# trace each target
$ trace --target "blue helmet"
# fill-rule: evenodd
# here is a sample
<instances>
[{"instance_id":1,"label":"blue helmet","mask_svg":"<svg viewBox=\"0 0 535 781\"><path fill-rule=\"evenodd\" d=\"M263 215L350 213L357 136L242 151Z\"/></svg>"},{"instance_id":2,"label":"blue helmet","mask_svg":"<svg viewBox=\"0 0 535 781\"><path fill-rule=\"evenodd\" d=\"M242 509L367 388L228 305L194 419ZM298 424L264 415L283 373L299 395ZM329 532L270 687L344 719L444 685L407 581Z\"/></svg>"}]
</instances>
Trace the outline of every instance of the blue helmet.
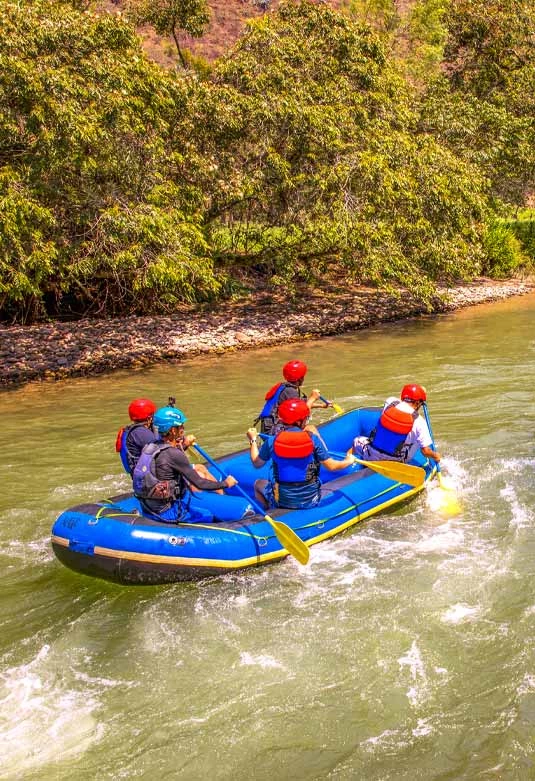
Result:
<instances>
[{"instance_id":1,"label":"blue helmet","mask_svg":"<svg viewBox=\"0 0 535 781\"><path fill-rule=\"evenodd\" d=\"M166 406L156 411L153 420L153 425L157 428L160 435L165 434L174 426L181 426L186 422L187 418L180 409L170 406Z\"/></svg>"}]
</instances>

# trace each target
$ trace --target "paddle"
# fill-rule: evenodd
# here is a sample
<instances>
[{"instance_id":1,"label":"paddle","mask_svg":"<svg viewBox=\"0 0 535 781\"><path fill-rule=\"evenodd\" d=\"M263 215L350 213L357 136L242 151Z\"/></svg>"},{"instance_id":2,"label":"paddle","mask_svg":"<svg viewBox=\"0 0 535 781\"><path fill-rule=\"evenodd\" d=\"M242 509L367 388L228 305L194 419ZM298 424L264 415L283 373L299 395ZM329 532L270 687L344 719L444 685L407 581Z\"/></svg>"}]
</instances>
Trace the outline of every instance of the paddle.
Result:
<instances>
[{"instance_id":1,"label":"paddle","mask_svg":"<svg viewBox=\"0 0 535 781\"><path fill-rule=\"evenodd\" d=\"M270 517L256 500L251 498L238 484L235 487L253 506L259 514L263 515L264 519L270 524L274 531L277 538L283 547L303 565L307 563L309 559L309 549L306 545L290 527L285 524ZM223 477L227 476L226 472L222 469L220 465L211 458L196 442L192 447L213 467L218 470Z\"/></svg>"},{"instance_id":2,"label":"paddle","mask_svg":"<svg viewBox=\"0 0 535 781\"><path fill-rule=\"evenodd\" d=\"M320 395L319 399L327 405L332 407L336 414L343 414L344 410L336 403L328 400L324 397Z\"/></svg>"},{"instance_id":3,"label":"paddle","mask_svg":"<svg viewBox=\"0 0 535 781\"><path fill-rule=\"evenodd\" d=\"M451 486L445 484L442 475L440 463L436 461L436 470L438 486L441 488L444 493L442 495L442 509L449 514L455 515L461 512L461 506L456 495L454 493L455 489ZM423 406L424 415L432 441L431 445L434 451L435 449L434 438L432 430L427 405L424 401Z\"/></svg>"},{"instance_id":4,"label":"paddle","mask_svg":"<svg viewBox=\"0 0 535 781\"><path fill-rule=\"evenodd\" d=\"M355 462L360 464L394 481L410 485L414 487L418 487L424 484L426 474L423 468L399 462L391 461L366 461L355 457Z\"/></svg>"}]
</instances>

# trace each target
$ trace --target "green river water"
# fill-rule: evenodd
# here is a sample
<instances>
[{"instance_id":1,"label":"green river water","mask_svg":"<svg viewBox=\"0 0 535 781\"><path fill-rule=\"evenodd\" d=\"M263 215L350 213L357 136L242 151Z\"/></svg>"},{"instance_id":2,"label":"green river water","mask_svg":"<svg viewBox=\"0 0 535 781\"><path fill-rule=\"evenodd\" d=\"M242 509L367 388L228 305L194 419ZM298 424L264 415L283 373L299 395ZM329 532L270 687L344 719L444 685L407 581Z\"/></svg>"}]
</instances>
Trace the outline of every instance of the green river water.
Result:
<instances>
[{"instance_id":1,"label":"green river water","mask_svg":"<svg viewBox=\"0 0 535 781\"><path fill-rule=\"evenodd\" d=\"M138 372L30 386L0 394L4 454L0 460L0 778L45 781L124 779L275 781L279 779L456 780L492 779L521 781L535 779L535 409L535 295L529 295L448 315L393 324L335 338L202 359ZM244 432L257 414L264 392L280 378L281 365L296 356L310 365L305 389L317 387L344 407L379 404L409 379L427 385L432 424L445 472L454 483L465 508L458 518L439 513L435 486L405 507L369 520L338 537L314 546L306 569L291 558L274 565L191 584L126 588L76 574L57 563L50 546L50 529L58 513L71 505L119 493L129 487L114 451L115 435L132 397L146 395L163 404L173 394L188 416L188 429L213 456L246 446Z\"/></svg>"}]
</instances>

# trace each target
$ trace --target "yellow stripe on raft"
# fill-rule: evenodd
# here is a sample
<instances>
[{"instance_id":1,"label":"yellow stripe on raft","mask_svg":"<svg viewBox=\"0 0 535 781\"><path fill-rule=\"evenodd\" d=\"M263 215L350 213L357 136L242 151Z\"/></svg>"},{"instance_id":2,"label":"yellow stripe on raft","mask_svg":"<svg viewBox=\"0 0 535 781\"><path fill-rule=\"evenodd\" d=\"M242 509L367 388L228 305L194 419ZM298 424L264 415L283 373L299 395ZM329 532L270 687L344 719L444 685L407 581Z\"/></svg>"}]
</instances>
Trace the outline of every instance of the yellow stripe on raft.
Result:
<instances>
[{"instance_id":1,"label":"yellow stripe on raft","mask_svg":"<svg viewBox=\"0 0 535 781\"><path fill-rule=\"evenodd\" d=\"M215 568L237 568L249 566L287 556L288 554L284 549L239 560L223 560L187 557L149 554L106 548L94 545L93 554L107 557L158 564L169 564L177 566L203 566ZM69 548L69 539L52 535L52 542Z\"/></svg>"},{"instance_id":2,"label":"yellow stripe on raft","mask_svg":"<svg viewBox=\"0 0 535 781\"><path fill-rule=\"evenodd\" d=\"M283 549L238 560L223 560L138 553L131 551L125 551L95 546L94 554L112 558L119 558L127 560L158 564L166 564L178 566L196 566L212 568L237 569L279 559L290 555ZM418 486L400 496L395 497L363 513L352 517L344 523L326 532L303 542L309 547L333 536L349 528L359 522L423 490L424 486ZM53 535L52 542L69 549L69 539ZM346 512L357 508L356 504L354 508L347 508ZM177 524L178 528L185 524Z\"/></svg>"}]
</instances>

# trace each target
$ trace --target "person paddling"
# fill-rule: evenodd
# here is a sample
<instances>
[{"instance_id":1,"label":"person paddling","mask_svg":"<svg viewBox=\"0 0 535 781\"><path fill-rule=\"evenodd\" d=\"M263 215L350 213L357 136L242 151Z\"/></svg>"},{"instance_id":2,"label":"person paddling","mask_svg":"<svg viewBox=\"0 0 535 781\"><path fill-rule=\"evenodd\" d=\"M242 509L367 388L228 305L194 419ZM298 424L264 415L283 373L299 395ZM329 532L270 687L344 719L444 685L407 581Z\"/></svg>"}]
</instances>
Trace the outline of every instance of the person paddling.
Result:
<instances>
[{"instance_id":1,"label":"person paddling","mask_svg":"<svg viewBox=\"0 0 535 781\"><path fill-rule=\"evenodd\" d=\"M321 395L319 389L313 389L308 397L302 393L302 386L307 370L307 365L300 360L291 360L282 367L282 373L285 381L276 384L265 394L265 403L253 425L260 423L260 433L274 435L277 431L278 413L279 407L288 399L302 399L308 407L309 411L314 407L330 407L332 402L319 401Z\"/></svg>"},{"instance_id":2,"label":"person paddling","mask_svg":"<svg viewBox=\"0 0 535 781\"><path fill-rule=\"evenodd\" d=\"M347 451L362 459L374 461L389 460L406 462L411 460L419 450L426 457L438 463L441 459L440 455L433 447L433 442L427 422L419 413L420 408L426 403L427 395L424 387L414 383L408 383L401 389L401 398L389 397L386 401L376 427L368 437L359 436L355 438L352 449Z\"/></svg>"},{"instance_id":3,"label":"person paddling","mask_svg":"<svg viewBox=\"0 0 535 781\"><path fill-rule=\"evenodd\" d=\"M125 471L131 475L145 445L155 441L157 437L153 428L153 418L156 411L156 405L150 399L140 398L132 401L128 408L128 414L132 422L129 426L120 428L116 440L116 450L119 454Z\"/></svg>"},{"instance_id":4,"label":"person paddling","mask_svg":"<svg viewBox=\"0 0 535 781\"><path fill-rule=\"evenodd\" d=\"M168 522L178 522L187 514L187 493L190 485L200 490L209 491L216 491L236 485L237 481L231 474L221 481L202 477L189 462L181 446L184 439L184 425L186 418L180 409L173 406L167 406L156 411L153 422L158 431L158 440L145 446L133 472L133 481L134 493L140 501L144 514Z\"/></svg>"},{"instance_id":5,"label":"person paddling","mask_svg":"<svg viewBox=\"0 0 535 781\"><path fill-rule=\"evenodd\" d=\"M257 430L251 427L246 433L250 443L250 457L254 467L259 468L271 459L272 465L272 473L269 480L261 479L254 481L255 498L265 507L281 507L295 509L302 509L315 506L321 498L320 464L330 471L338 471L346 468L354 463L353 454L348 454L344 460L339 461L330 457L322 440L314 433L305 429L310 413L309 405L302 399L287 399L280 405L278 414L284 428L274 436L266 438L259 449Z\"/></svg>"}]
</instances>

